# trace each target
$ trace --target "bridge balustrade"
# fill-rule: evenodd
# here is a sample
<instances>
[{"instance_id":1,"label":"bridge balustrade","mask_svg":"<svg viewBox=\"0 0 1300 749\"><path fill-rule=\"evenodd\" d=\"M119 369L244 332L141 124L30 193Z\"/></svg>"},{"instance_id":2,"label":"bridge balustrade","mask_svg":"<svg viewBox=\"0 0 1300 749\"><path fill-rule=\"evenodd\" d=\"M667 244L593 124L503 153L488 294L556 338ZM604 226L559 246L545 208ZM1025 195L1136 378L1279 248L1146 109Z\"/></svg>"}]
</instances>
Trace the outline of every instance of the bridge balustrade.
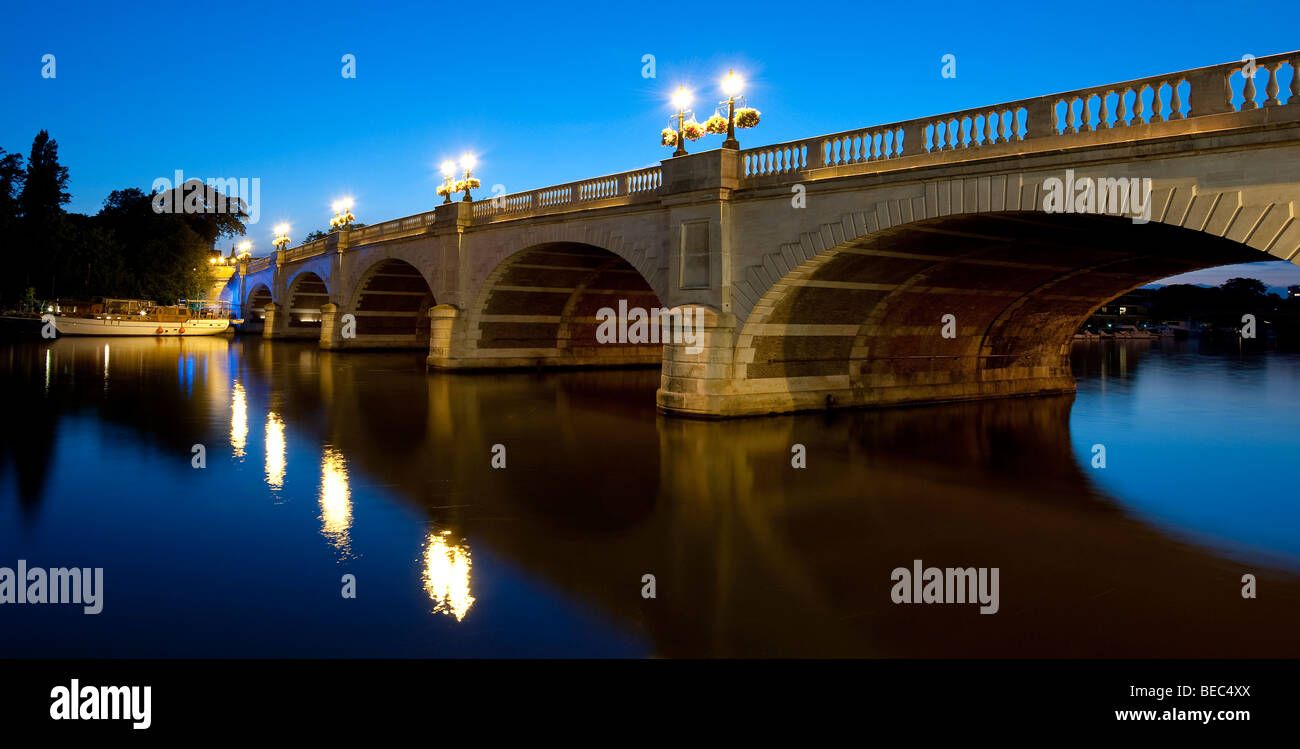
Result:
<instances>
[{"instance_id":1,"label":"bridge balustrade","mask_svg":"<svg viewBox=\"0 0 1300 749\"><path fill-rule=\"evenodd\" d=\"M742 177L747 180L795 174L806 170L871 162L948 151L960 151L1051 136L1067 136L1282 105L1279 72L1290 67L1288 106L1300 104L1300 75L1295 74L1300 56L1293 52L1254 59L1254 77L1242 74L1252 63L1240 61L1055 94L743 150ZM1256 85L1257 78L1266 78L1262 90Z\"/></svg>"},{"instance_id":2,"label":"bridge balustrade","mask_svg":"<svg viewBox=\"0 0 1300 749\"><path fill-rule=\"evenodd\" d=\"M742 150L740 154L741 185L777 184L804 178L809 171L940 153L966 151L1048 137L1085 137L1091 133L1282 106L1298 106L1300 52L1291 52L1054 94ZM656 199L662 184L662 169L657 166L522 192L479 199L472 203L471 218L474 225ZM352 245L422 233L434 225L435 211L354 230ZM322 240L287 250L286 259L297 260L325 252ZM1285 104L1281 99L1281 71L1289 68L1290 76Z\"/></svg>"}]
</instances>

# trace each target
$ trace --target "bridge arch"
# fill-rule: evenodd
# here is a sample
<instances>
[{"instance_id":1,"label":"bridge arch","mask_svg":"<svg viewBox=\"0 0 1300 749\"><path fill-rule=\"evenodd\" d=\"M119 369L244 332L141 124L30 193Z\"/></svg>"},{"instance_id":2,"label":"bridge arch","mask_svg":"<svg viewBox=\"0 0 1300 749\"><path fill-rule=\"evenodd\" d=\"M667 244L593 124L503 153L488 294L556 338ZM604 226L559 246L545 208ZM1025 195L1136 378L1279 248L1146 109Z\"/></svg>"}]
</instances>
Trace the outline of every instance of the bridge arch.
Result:
<instances>
[{"instance_id":1,"label":"bridge arch","mask_svg":"<svg viewBox=\"0 0 1300 749\"><path fill-rule=\"evenodd\" d=\"M1295 261L1299 244L1292 201L1253 200L1239 192L1203 194L1193 185L1153 190L1151 222L1142 225L1118 216L1046 213L1032 209L1040 204L1041 184L988 177L980 179L925 184L920 195L882 202L782 246L779 264L769 254L761 274L751 267L736 302L732 343L719 359L729 371L715 382L687 376L670 394L660 390L660 404L678 411L739 415L843 406L878 405L1073 391L1069 352L1073 333L1100 306L1126 292L1165 277L1206 267L1276 258ZM707 394L709 400L692 409L692 390Z\"/></svg>"},{"instance_id":2,"label":"bridge arch","mask_svg":"<svg viewBox=\"0 0 1300 749\"><path fill-rule=\"evenodd\" d=\"M622 255L594 244L572 241L548 241L518 249L500 261L485 278L465 315L466 365L483 367L516 366L524 362L547 366L608 366L659 363L663 354L659 342L641 342L630 337L602 343L597 336L603 310L661 309L660 298L643 272Z\"/></svg>"},{"instance_id":3,"label":"bridge arch","mask_svg":"<svg viewBox=\"0 0 1300 749\"><path fill-rule=\"evenodd\" d=\"M434 295L420 269L405 260L387 257L375 261L361 273L355 286L348 309L356 318L356 338L358 345L391 348L395 347L428 348L430 323L428 312L435 303Z\"/></svg>"},{"instance_id":4,"label":"bridge arch","mask_svg":"<svg viewBox=\"0 0 1300 749\"><path fill-rule=\"evenodd\" d=\"M268 285L261 283L249 284L243 306L242 315L243 319L249 322L257 322L264 321L266 315L265 307L274 301L272 292Z\"/></svg>"},{"instance_id":5,"label":"bridge arch","mask_svg":"<svg viewBox=\"0 0 1300 749\"><path fill-rule=\"evenodd\" d=\"M287 325L291 330L315 331L314 337L318 337L322 313L322 306L331 300L327 282L316 273L308 270L302 270L293 276L286 285L285 305L288 316Z\"/></svg>"}]
</instances>

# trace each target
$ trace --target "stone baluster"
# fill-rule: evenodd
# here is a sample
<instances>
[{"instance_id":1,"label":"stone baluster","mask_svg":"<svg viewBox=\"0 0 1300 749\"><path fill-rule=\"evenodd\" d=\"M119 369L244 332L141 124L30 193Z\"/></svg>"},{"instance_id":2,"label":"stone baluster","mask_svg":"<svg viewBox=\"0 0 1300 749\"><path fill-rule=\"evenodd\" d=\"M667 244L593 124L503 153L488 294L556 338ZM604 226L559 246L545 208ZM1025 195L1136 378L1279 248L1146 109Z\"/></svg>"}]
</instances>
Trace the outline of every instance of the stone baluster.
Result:
<instances>
[{"instance_id":1,"label":"stone baluster","mask_svg":"<svg viewBox=\"0 0 1300 749\"><path fill-rule=\"evenodd\" d=\"M1093 130L1091 123L1091 102L1092 94L1085 94L1082 98L1082 108L1080 132L1089 132Z\"/></svg>"},{"instance_id":2,"label":"stone baluster","mask_svg":"<svg viewBox=\"0 0 1300 749\"><path fill-rule=\"evenodd\" d=\"M1131 124L1135 125L1147 122L1142 115L1144 110L1144 105L1142 99L1142 94L1147 86L1140 85L1134 87L1135 95L1133 110L1133 116Z\"/></svg>"},{"instance_id":3,"label":"stone baluster","mask_svg":"<svg viewBox=\"0 0 1300 749\"><path fill-rule=\"evenodd\" d=\"M1097 130L1109 129L1109 112L1107 99L1112 91L1108 90L1102 92L1099 98L1099 104L1098 121Z\"/></svg>"},{"instance_id":4,"label":"stone baluster","mask_svg":"<svg viewBox=\"0 0 1300 749\"><path fill-rule=\"evenodd\" d=\"M1277 95L1279 91L1279 87L1277 81L1277 72L1280 67L1281 62L1275 62L1266 67L1269 73L1269 77L1265 91L1267 98L1265 102L1265 106L1276 106L1280 105Z\"/></svg>"},{"instance_id":5,"label":"stone baluster","mask_svg":"<svg viewBox=\"0 0 1300 749\"><path fill-rule=\"evenodd\" d=\"M1124 88L1118 91L1114 127L1124 127L1128 124L1126 120L1127 113L1126 104L1126 96L1130 89Z\"/></svg>"},{"instance_id":6,"label":"stone baluster","mask_svg":"<svg viewBox=\"0 0 1300 749\"><path fill-rule=\"evenodd\" d=\"M1148 121L1151 123L1157 123L1165 121L1162 115L1163 107L1161 93L1164 83L1158 80L1152 87L1153 92L1152 107L1152 112Z\"/></svg>"},{"instance_id":7,"label":"stone baluster","mask_svg":"<svg viewBox=\"0 0 1300 749\"><path fill-rule=\"evenodd\" d=\"M1256 88L1254 82L1254 76L1246 76L1245 69L1241 69L1244 83L1243 98L1241 110L1252 110L1259 107L1255 100L1256 96Z\"/></svg>"},{"instance_id":8,"label":"stone baluster","mask_svg":"<svg viewBox=\"0 0 1300 749\"><path fill-rule=\"evenodd\" d=\"M993 130L992 121L996 113L992 111L989 111L984 114L984 128L982 145L992 144L994 142L993 137Z\"/></svg>"},{"instance_id":9,"label":"stone baluster","mask_svg":"<svg viewBox=\"0 0 1300 749\"><path fill-rule=\"evenodd\" d=\"M1171 92L1170 111L1168 119L1173 120L1184 119L1181 111L1182 105L1181 96L1179 91L1179 87L1182 82L1182 78L1170 82L1171 88Z\"/></svg>"},{"instance_id":10,"label":"stone baluster","mask_svg":"<svg viewBox=\"0 0 1300 749\"><path fill-rule=\"evenodd\" d=\"M940 132L941 122L935 121L932 126L930 152L932 153L941 150L942 145L940 142Z\"/></svg>"}]
</instances>

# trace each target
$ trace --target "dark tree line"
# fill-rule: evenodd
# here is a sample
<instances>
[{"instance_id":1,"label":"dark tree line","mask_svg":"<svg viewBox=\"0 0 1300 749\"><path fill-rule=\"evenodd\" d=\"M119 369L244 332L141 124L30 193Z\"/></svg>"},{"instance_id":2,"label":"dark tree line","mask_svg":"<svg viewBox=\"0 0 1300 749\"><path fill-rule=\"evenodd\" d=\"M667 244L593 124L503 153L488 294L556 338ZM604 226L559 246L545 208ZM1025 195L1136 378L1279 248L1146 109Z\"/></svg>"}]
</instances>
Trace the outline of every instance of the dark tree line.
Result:
<instances>
[{"instance_id":1,"label":"dark tree line","mask_svg":"<svg viewBox=\"0 0 1300 749\"><path fill-rule=\"evenodd\" d=\"M43 129L35 138L25 164L23 156L0 149L0 247L9 265L0 282L0 308L13 308L23 299L83 299L95 296L142 298L164 303L202 295L210 281L209 251L219 237L244 234L243 213L159 213L154 210L152 194L133 187L113 191L94 216L66 212L64 208L70 201L68 169L58 163L58 144Z\"/></svg>"},{"instance_id":2,"label":"dark tree line","mask_svg":"<svg viewBox=\"0 0 1300 749\"><path fill-rule=\"evenodd\" d=\"M1256 315L1261 330L1272 330L1287 346L1300 345L1300 299L1283 297L1268 292L1267 286L1255 278L1232 278L1217 287L1178 284L1161 287L1153 293L1149 312L1152 320L1167 320L1192 321L1209 324L1216 330L1234 331L1242 326L1242 316L1246 314Z\"/></svg>"}]
</instances>

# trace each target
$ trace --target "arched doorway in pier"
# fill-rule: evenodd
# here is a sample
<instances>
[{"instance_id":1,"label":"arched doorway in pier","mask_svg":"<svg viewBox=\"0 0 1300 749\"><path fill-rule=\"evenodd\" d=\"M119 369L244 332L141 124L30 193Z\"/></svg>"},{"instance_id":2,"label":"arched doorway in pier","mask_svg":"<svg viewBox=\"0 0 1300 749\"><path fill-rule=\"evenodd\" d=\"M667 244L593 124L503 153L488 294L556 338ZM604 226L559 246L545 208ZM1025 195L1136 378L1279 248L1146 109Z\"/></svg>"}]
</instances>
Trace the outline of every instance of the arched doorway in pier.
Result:
<instances>
[{"instance_id":1,"label":"arched doorway in pier","mask_svg":"<svg viewBox=\"0 0 1300 749\"><path fill-rule=\"evenodd\" d=\"M387 259L378 262L366 271L357 287L353 303L350 308L356 319L356 339L359 345L383 348L428 348L430 323L428 311L435 304L434 295L420 271L409 263L396 259Z\"/></svg>"}]
</instances>

